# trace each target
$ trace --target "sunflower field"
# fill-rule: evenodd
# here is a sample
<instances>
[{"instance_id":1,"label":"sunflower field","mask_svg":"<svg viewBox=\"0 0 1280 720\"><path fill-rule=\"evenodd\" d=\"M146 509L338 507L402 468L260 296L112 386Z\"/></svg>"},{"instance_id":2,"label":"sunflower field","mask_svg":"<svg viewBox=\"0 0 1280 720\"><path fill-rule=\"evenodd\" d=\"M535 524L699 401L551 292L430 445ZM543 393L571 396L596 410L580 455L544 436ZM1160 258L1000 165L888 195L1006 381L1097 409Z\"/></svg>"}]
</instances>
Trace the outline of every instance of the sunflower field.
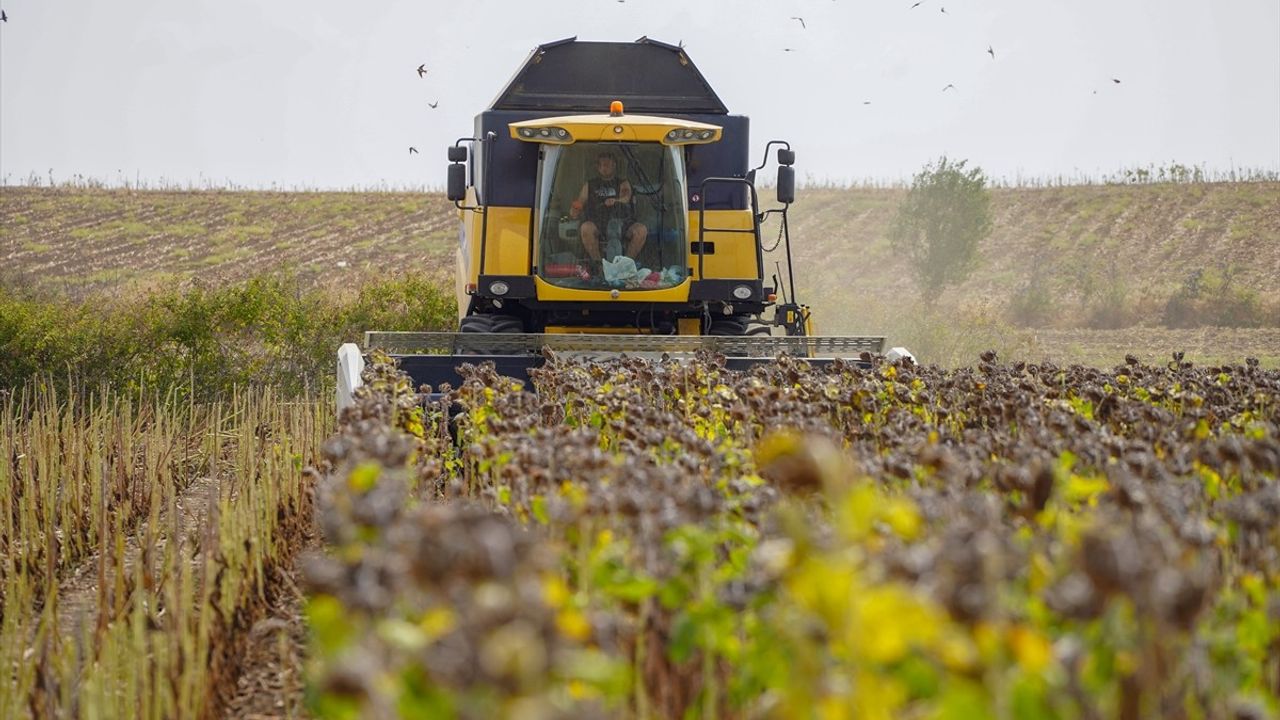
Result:
<instances>
[{"instance_id":1,"label":"sunflower field","mask_svg":"<svg viewBox=\"0 0 1280 720\"><path fill-rule=\"evenodd\" d=\"M1280 711L1280 375L1253 362L1219 367L1194 367L1179 355L1155 367L1133 359L1112 369L1006 362L987 352L973 366L950 370L899 363L811 365L786 358L744 373L725 369L723 359L587 361L550 355L528 388L484 365L468 368L463 386L423 395L386 357L374 355L357 398L323 448L316 502L327 549L306 560L310 711L322 718L1268 718Z\"/></svg>"}]
</instances>

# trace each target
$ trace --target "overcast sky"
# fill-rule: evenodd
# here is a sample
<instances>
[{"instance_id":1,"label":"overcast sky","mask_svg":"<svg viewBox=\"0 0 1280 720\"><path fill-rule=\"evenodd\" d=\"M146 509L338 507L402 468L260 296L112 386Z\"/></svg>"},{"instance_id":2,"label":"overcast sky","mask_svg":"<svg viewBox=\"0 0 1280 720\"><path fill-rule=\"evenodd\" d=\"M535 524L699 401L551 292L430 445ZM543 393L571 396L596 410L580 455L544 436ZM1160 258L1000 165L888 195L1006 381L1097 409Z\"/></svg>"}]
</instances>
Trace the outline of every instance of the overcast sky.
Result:
<instances>
[{"instance_id":1,"label":"overcast sky","mask_svg":"<svg viewBox=\"0 0 1280 720\"><path fill-rule=\"evenodd\" d=\"M471 132L473 116L486 107L536 44L566 37L629 41L643 35L684 46L731 111L752 117L755 149L775 136L792 140L802 179L902 179L939 154L970 159L998 177L1096 173L1155 162L1280 169L1280 0L927 0L913 9L913 0L574 0L356 3L328 0L0 0L10 21L0 24L0 176L15 184L33 173L60 181L78 174L113 182L122 178L252 186L360 187L442 185L447 143ZM423 79L414 70L421 62L431 70Z\"/></svg>"}]
</instances>

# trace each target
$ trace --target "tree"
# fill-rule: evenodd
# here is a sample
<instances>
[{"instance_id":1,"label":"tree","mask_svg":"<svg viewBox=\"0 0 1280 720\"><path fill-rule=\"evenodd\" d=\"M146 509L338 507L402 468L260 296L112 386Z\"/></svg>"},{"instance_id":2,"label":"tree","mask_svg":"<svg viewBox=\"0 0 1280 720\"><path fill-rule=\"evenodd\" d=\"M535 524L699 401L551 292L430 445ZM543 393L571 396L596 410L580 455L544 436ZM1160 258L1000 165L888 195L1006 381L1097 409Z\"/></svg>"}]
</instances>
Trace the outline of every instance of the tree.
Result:
<instances>
[{"instance_id":1,"label":"tree","mask_svg":"<svg viewBox=\"0 0 1280 720\"><path fill-rule=\"evenodd\" d=\"M931 305L947 286L957 284L967 278L975 265L977 246L991 231L990 202L986 176L979 167L966 168L967 160L951 161L944 156L936 162L930 162L916 175L890 229L890 239L895 250L908 258L919 282L921 295Z\"/></svg>"}]
</instances>

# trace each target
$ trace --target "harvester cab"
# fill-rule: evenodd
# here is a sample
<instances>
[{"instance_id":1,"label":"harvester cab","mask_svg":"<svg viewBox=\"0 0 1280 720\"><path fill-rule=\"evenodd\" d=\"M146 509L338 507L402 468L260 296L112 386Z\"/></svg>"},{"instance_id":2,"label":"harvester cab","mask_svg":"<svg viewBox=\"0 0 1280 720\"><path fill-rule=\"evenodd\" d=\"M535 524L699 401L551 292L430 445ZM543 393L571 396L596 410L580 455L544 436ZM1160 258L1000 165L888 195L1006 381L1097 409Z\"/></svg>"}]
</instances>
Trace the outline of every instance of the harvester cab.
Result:
<instances>
[{"instance_id":1,"label":"harvester cab","mask_svg":"<svg viewBox=\"0 0 1280 720\"><path fill-rule=\"evenodd\" d=\"M461 213L455 275L460 327L457 333L366 333L365 349L381 348L400 356L401 366L420 384L458 383L457 365L491 359L503 373L522 379L542 361L542 348L601 354L719 351L739 366L765 361L785 353L823 363L834 357L867 358L882 351L883 337L816 337L809 308L796 300L787 212L795 197L794 153L785 140L766 143L764 163L749 165L749 118L730 113L682 48L645 38L632 43L569 40L539 45L475 123L474 132L448 147L447 193ZM760 224L776 214L786 276L767 278ZM776 147L776 207L762 209L755 181ZM339 404L358 375L360 349L348 344L340 351Z\"/></svg>"}]
</instances>

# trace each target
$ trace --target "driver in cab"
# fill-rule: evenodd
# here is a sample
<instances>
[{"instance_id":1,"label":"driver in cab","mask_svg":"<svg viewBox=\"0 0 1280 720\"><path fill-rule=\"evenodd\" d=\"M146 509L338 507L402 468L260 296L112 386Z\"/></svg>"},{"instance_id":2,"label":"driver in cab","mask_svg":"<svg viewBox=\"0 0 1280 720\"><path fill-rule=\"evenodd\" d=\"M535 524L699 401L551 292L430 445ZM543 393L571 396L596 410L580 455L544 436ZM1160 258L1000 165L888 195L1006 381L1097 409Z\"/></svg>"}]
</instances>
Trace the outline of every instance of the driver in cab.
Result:
<instances>
[{"instance_id":1,"label":"driver in cab","mask_svg":"<svg viewBox=\"0 0 1280 720\"><path fill-rule=\"evenodd\" d=\"M596 168L597 176L584 183L577 197L571 205L570 217L578 220L585 212L585 217L580 226L580 235L584 250L597 268L602 258L601 247L601 228L607 229L611 221L620 220L626 242L625 254L634 260L646 244L648 230L644 224L632 220L632 186L628 180L617 175L617 161L613 152L603 151L596 157Z\"/></svg>"}]
</instances>

